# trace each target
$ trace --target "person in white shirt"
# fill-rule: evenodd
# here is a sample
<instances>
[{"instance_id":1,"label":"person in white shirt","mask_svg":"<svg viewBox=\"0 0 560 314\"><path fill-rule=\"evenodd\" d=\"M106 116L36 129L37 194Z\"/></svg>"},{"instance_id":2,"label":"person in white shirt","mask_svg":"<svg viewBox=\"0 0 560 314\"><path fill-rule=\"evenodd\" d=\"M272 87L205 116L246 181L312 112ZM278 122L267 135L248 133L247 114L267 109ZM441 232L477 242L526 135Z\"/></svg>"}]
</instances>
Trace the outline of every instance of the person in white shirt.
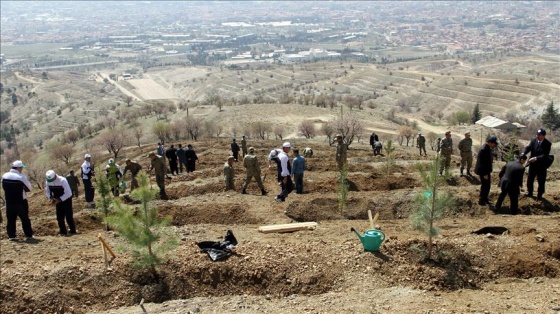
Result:
<instances>
[{"instance_id":1,"label":"person in white shirt","mask_svg":"<svg viewBox=\"0 0 560 314\"><path fill-rule=\"evenodd\" d=\"M67 236L68 232L66 227L65 220L68 225L68 229L70 230L70 234L77 234L73 217L72 200L72 191L65 177L59 176L52 170L46 171L46 178L45 193L47 198L51 200L51 204L56 206L56 215L59 228L59 234L62 236Z\"/></svg>"},{"instance_id":2,"label":"person in white shirt","mask_svg":"<svg viewBox=\"0 0 560 314\"><path fill-rule=\"evenodd\" d=\"M95 174L93 163L91 161L91 154L85 154L84 158L85 160L81 167L81 175L83 183L85 194L85 199L86 203L90 205L91 207L95 207L94 196L94 190L91 179Z\"/></svg>"},{"instance_id":3,"label":"person in white shirt","mask_svg":"<svg viewBox=\"0 0 560 314\"><path fill-rule=\"evenodd\" d=\"M17 217L21 219L22 228L27 239L25 240L33 240L33 232L30 219L29 218L29 209L26 192L30 192L32 188L30 183L26 176L22 172L26 167L21 160L17 160L12 163L12 169L8 172L4 173L2 177L2 187L4 191L6 204L6 213L7 223L6 228L9 240L12 241L17 241L16 234L16 225Z\"/></svg>"},{"instance_id":4,"label":"person in white shirt","mask_svg":"<svg viewBox=\"0 0 560 314\"><path fill-rule=\"evenodd\" d=\"M291 165L289 159L288 154L291 148L290 142L285 142L283 145L282 152L278 154L278 158L280 162L281 170L281 180L280 185L281 183L282 190L275 199L278 202L284 202L289 193L293 191L294 186L291 177Z\"/></svg>"}]
</instances>

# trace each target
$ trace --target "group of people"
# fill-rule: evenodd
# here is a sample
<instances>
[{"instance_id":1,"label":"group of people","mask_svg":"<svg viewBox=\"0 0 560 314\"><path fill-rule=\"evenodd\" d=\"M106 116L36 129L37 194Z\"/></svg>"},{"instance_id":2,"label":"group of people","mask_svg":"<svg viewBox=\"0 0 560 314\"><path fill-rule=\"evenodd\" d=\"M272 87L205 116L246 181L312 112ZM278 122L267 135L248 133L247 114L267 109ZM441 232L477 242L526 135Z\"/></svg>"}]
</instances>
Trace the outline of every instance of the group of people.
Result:
<instances>
[{"instance_id":1,"label":"group of people","mask_svg":"<svg viewBox=\"0 0 560 314\"><path fill-rule=\"evenodd\" d=\"M486 142L481 148L478 153L475 168L475 173L480 176L481 186L479 197L479 205L490 205L492 209L500 210L507 194L510 200L510 213L515 215L519 213L518 206L518 198L520 194L523 183L523 178L525 171L525 167L529 167L527 182L527 197L534 197L534 182L536 177L538 184L536 200L541 201L545 192L545 186L548 167L551 165L553 158L550 154L552 143L546 139L546 131L541 128L537 130L536 135L522 151L516 160L506 163L501 170L499 174L500 179L498 184L501 189L495 208L489 200L489 194L491 187L491 178L493 159L492 149L498 144L496 137L492 136L488 138Z\"/></svg>"},{"instance_id":2,"label":"group of people","mask_svg":"<svg viewBox=\"0 0 560 314\"><path fill-rule=\"evenodd\" d=\"M289 142L284 142L281 149L273 149L268 156L269 163L267 167L271 168L272 163L276 163L277 174L276 179L281 188L280 193L276 196L275 200L279 202L284 202L286 198L294 189L294 181L295 185L296 194L303 194L303 177L305 169L305 158L299 154L299 149L293 148ZM247 152L243 158L243 165L246 169L246 178L242 186L241 194L247 194L247 187L254 177L263 196L268 194L262 182L260 162L255 154L255 148L249 147ZM223 168L224 176L225 190L235 190L234 177L235 176L234 163L237 158L233 155L229 156ZM294 156L291 162L288 153L292 150ZM312 149L306 148L308 154L312 155ZM232 152L234 152L233 147L235 143L235 139L232 140Z\"/></svg>"}]
</instances>

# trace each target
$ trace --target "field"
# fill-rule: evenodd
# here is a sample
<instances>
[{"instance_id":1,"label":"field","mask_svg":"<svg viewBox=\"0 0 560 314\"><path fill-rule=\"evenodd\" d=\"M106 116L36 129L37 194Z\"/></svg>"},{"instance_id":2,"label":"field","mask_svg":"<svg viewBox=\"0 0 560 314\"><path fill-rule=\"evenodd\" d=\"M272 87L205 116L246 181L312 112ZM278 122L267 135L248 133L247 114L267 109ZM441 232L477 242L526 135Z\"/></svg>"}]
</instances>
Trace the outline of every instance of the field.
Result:
<instances>
[{"instance_id":1,"label":"field","mask_svg":"<svg viewBox=\"0 0 560 314\"><path fill-rule=\"evenodd\" d=\"M99 216L84 207L83 195L74 202L75 216L80 234L69 238L58 237L54 212L39 191L31 196L31 217L39 244L9 243L2 232L1 285L2 313L80 313L106 311L102 313L137 313L142 298L149 313L186 313L198 309L202 312L227 313L232 312L257 313L298 312L413 313L430 310L435 313L470 312L546 313L559 306L560 242L560 171L549 172L546 198L542 203L522 196L520 200L521 216L509 216L505 207L497 214L477 205L478 179L458 176L457 168L443 189L453 194L457 205L446 212L444 219L436 224L444 230L436 240L436 253L433 261L423 260L426 236L410 228L408 217L415 208L412 199L423 190L413 164L429 162L436 153L429 151L429 158L419 158L412 147L397 147L398 164L390 176L383 174L383 158L373 156L368 145L357 144L349 152L349 168L350 191L347 211L339 212L333 148L319 140L294 140L298 147L312 146L316 156L308 159L304 195L291 194L285 203L276 203L273 199L279 189L274 178L275 169L267 169L265 158L268 151L281 142L249 140L261 162L268 196L261 196L255 184L249 186L247 196L239 193L245 172L239 164L235 164L237 192L222 192L221 168L228 153L228 140L194 142L200 161L194 174L174 176L167 186L171 201L156 201L160 214L173 216L171 231L182 242L160 269L161 279L157 281L146 271L132 269L130 256L119 253L110 270L105 270L97 236L100 232L114 248L124 242L114 231L104 232ZM352 226L361 231L367 229L367 209L379 213L379 225L389 235L378 254L364 252L357 237L349 231ZM221 239L230 228L239 240L236 255L223 262L213 262L204 254L198 253L194 242ZM318 221L317 230L280 234L262 234L256 231L257 226L298 221ZM510 232L503 235L472 234L484 226L505 226ZM145 153L153 147L145 146L141 150L129 148L124 154L146 163ZM494 184L490 198L495 201L497 194Z\"/></svg>"},{"instance_id":2,"label":"field","mask_svg":"<svg viewBox=\"0 0 560 314\"><path fill-rule=\"evenodd\" d=\"M479 178L459 176L458 155L453 156L452 175L441 189L452 194L456 202L435 225L441 228L432 260L425 260L427 237L410 226L409 215L416 210L414 195L425 192L415 165L431 163L436 154L427 144L428 157L420 157L415 147L396 144L396 164L390 174L385 173L386 156L374 156L368 142L371 131L379 134L383 143L396 139L403 120L420 132L440 135L451 129L455 146L467 130L472 132L475 149L495 130L472 124L449 125L446 118L460 111L470 112L478 102L483 114L502 118L515 117L529 124L528 130L512 136L523 146L533 135L545 106L560 97L558 56L536 54L424 59L386 65L342 62L323 62L287 65L260 64L214 67L161 67L142 70L133 64L121 64L108 68L48 71L46 79L41 72L2 73L4 88L15 89L20 101L14 107L6 91L1 97L2 109L11 112L2 128L12 125L19 130L17 147L28 166L27 173L48 165L61 173L78 169L85 151L101 166L112 156L97 141L102 133L113 127L130 137L116 160L121 166L128 157L148 166L147 152L154 150L158 140L151 128L155 121L181 125L192 117L223 127L219 136L203 133L197 141L187 140L187 133L166 144L192 144L200 159L195 173L175 176L166 184L171 201L155 200L160 216L172 216L170 231L181 243L158 269L160 277L155 279L148 271L133 269L131 257L119 249L125 242L115 231L105 231L99 212L85 207L83 193L73 202L79 235L59 238L54 210L36 186L30 197L30 216L39 243L9 242L4 231L0 233L0 313L142 313L141 301L148 313L488 313L559 313L560 309L560 157L549 170L544 201L520 197L521 216L508 215L507 203L496 213L477 204ZM269 194L261 197L255 182L249 186L247 196L239 193L246 173L241 164L235 164L237 191L223 192L222 170L232 137L241 137L257 120L285 128L280 139L271 132L263 140L251 133L248 145L256 148ZM298 126L307 119L319 127L343 114L353 116L365 127L348 151L350 188L346 211L340 211L334 147L329 145L325 134L309 139L301 137ZM307 160L304 194L290 194L284 204L273 201L279 191L274 168L267 168L266 155L287 140L298 148L312 147L315 155ZM194 245L198 241L219 240L231 229L239 241L236 254L221 262L213 262ZM378 224L388 236L379 253L365 253L351 226L362 232L368 228L368 209L380 214ZM89 129L73 144L74 151L67 165L51 157L48 150L65 141L65 133L85 126ZM258 226L307 221L318 221L318 229L281 234L262 234L256 230ZM110 269L105 269L98 234L118 251ZM336 99L334 107L301 103L310 95ZM496 202L498 173L504 162L495 161L490 199ZM503 226L510 230L504 234L472 233L486 226ZM112 80L108 76L134 70L139 75L133 80ZM15 150L3 141L2 169ZM361 108L350 108L347 96L367 98ZM552 155L560 156L557 131L546 136L553 142ZM214 94L225 100L221 109L205 101ZM142 130L138 147L129 133L135 128Z\"/></svg>"}]
</instances>

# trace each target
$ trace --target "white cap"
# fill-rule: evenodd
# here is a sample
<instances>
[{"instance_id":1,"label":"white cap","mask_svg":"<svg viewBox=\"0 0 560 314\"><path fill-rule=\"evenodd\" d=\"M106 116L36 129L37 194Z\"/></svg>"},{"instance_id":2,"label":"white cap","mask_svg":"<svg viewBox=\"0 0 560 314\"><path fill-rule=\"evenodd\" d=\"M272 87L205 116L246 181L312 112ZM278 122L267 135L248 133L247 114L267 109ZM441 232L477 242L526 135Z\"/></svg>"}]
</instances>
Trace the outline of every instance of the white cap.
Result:
<instances>
[{"instance_id":1,"label":"white cap","mask_svg":"<svg viewBox=\"0 0 560 314\"><path fill-rule=\"evenodd\" d=\"M109 164L114 163L114 159L112 158L110 159L109 159L107 163Z\"/></svg>"},{"instance_id":2,"label":"white cap","mask_svg":"<svg viewBox=\"0 0 560 314\"><path fill-rule=\"evenodd\" d=\"M283 148L291 148L291 144L288 142L284 142L283 144Z\"/></svg>"},{"instance_id":3,"label":"white cap","mask_svg":"<svg viewBox=\"0 0 560 314\"><path fill-rule=\"evenodd\" d=\"M54 181L56 177L56 173L52 170L48 170L46 173L46 178L47 182L52 182Z\"/></svg>"},{"instance_id":4,"label":"white cap","mask_svg":"<svg viewBox=\"0 0 560 314\"><path fill-rule=\"evenodd\" d=\"M12 165L13 168L26 168L26 167L21 160L17 160L13 162Z\"/></svg>"},{"instance_id":5,"label":"white cap","mask_svg":"<svg viewBox=\"0 0 560 314\"><path fill-rule=\"evenodd\" d=\"M272 149L274 150L271 150L270 155L271 158L273 158L277 156L277 152L276 149Z\"/></svg>"},{"instance_id":6,"label":"white cap","mask_svg":"<svg viewBox=\"0 0 560 314\"><path fill-rule=\"evenodd\" d=\"M89 158L91 158L91 155L89 154L85 154L84 159Z\"/></svg>"}]
</instances>

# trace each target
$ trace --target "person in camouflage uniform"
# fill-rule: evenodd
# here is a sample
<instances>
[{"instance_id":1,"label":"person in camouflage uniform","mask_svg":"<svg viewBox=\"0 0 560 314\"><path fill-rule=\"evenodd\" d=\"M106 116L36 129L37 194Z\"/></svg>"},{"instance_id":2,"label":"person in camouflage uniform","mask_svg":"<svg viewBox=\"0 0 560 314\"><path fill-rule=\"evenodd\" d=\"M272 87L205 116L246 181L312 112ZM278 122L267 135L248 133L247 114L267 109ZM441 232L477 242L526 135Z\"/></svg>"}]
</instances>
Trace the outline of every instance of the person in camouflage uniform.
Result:
<instances>
[{"instance_id":1,"label":"person in camouflage uniform","mask_svg":"<svg viewBox=\"0 0 560 314\"><path fill-rule=\"evenodd\" d=\"M472 140L470 137L470 132L466 132L464 138L459 142L458 147L459 152L460 150L461 162L460 171L460 175L463 176L463 172L466 166L468 176L472 176L470 170L472 166L473 157L472 150Z\"/></svg>"},{"instance_id":2,"label":"person in camouflage uniform","mask_svg":"<svg viewBox=\"0 0 560 314\"><path fill-rule=\"evenodd\" d=\"M243 159L247 154L248 153L247 146L246 136L244 134L242 137L241 143L242 155Z\"/></svg>"},{"instance_id":3,"label":"person in camouflage uniform","mask_svg":"<svg viewBox=\"0 0 560 314\"><path fill-rule=\"evenodd\" d=\"M445 132L445 137L441 142L439 146L439 152L441 156L441 161L439 174L442 175L444 171L449 169L451 161L451 156L453 152L453 145L450 131Z\"/></svg>"},{"instance_id":4,"label":"person in camouflage uniform","mask_svg":"<svg viewBox=\"0 0 560 314\"><path fill-rule=\"evenodd\" d=\"M165 191L165 181L166 173L167 169L165 161L163 157L152 152L148 155L151 160L151 166L149 170L150 172L153 168L155 170L156 182L160 190L159 193L161 199L165 200L169 199Z\"/></svg>"},{"instance_id":5,"label":"person in camouflage uniform","mask_svg":"<svg viewBox=\"0 0 560 314\"><path fill-rule=\"evenodd\" d=\"M223 171L224 171L225 192L226 191L231 190L235 190L234 181L234 167L233 169L234 156L229 156L227 161L224 165Z\"/></svg>"},{"instance_id":6,"label":"person in camouflage uniform","mask_svg":"<svg viewBox=\"0 0 560 314\"><path fill-rule=\"evenodd\" d=\"M336 152L336 156L337 170L342 170L346 166L347 160L347 145L343 140L343 136L337 133L336 137L337 145Z\"/></svg>"},{"instance_id":7,"label":"person in camouflage uniform","mask_svg":"<svg viewBox=\"0 0 560 314\"><path fill-rule=\"evenodd\" d=\"M66 176L66 179L72 191L73 196L76 198L78 197L78 187L80 184L77 176L75 175L73 170L70 170L69 175Z\"/></svg>"},{"instance_id":8,"label":"person in camouflage uniform","mask_svg":"<svg viewBox=\"0 0 560 314\"><path fill-rule=\"evenodd\" d=\"M124 178L128 170L129 171L131 172L131 183L130 192L139 187L139 184L136 178L139 172L141 171L142 167L139 163L129 160L131 159L126 159L125 161L126 165L123 172L123 176Z\"/></svg>"},{"instance_id":9,"label":"person in camouflage uniform","mask_svg":"<svg viewBox=\"0 0 560 314\"><path fill-rule=\"evenodd\" d=\"M267 191L264 188L261 178L261 172L260 165L258 160L254 154L254 148L250 147L248 150L248 154L244 157L243 163L246 170L246 179L243 185L242 194L247 194L246 189L248 185L251 181L254 176L258 186L262 193L262 195L266 195Z\"/></svg>"},{"instance_id":10,"label":"person in camouflage uniform","mask_svg":"<svg viewBox=\"0 0 560 314\"><path fill-rule=\"evenodd\" d=\"M417 147L419 148L420 156L422 156L422 151L424 151L424 156L428 156L427 155L425 147L426 140L424 136L419 131L417 139Z\"/></svg>"}]
</instances>

